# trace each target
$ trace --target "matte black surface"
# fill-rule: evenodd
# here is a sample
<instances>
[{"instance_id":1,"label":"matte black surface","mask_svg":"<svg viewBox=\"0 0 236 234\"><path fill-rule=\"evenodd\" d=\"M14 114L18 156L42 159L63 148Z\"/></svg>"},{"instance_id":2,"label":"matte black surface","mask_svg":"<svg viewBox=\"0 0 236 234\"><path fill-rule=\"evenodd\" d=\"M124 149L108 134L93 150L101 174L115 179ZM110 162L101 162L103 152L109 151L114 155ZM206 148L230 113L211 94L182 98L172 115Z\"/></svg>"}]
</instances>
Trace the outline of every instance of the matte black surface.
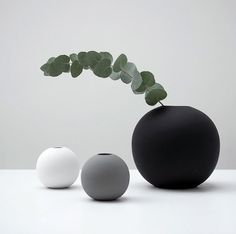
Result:
<instances>
[{"instance_id":1,"label":"matte black surface","mask_svg":"<svg viewBox=\"0 0 236 234\"><path fill-rule=\"evenodd\" d=\"M155 186L165 188L189 188L196 187L207 179L213 171L218 161L220 146L220 139L216 127L209 117L203 113L191 107L185 106L161 106L145 114L138 123L134 131L132 141L132 148L134 160L138 170L146 180Z\"/></svg>"}]
</instances>

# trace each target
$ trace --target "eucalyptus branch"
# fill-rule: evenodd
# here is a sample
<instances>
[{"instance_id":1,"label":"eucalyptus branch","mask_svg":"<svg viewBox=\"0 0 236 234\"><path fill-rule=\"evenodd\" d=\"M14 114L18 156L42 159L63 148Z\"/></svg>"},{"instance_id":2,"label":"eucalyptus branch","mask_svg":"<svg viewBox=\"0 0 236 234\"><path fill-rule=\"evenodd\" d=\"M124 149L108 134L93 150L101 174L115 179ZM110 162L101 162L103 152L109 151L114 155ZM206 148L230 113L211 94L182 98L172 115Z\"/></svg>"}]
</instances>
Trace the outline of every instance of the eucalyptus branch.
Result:
<instances>
[{"instance_id":1,"label":"eucalyptus branch","mask_svg":"<svg viewBox=\"0 0 236 234\"><path fill-rule=\"evenodd\" d=\"M69 73L70 71L72 77L75 78L79 76L82 72L84 70L90 69L96 76L103 78L109 77L114 80L118 80L119 79L123 82L127 84L131 83L131 87L134 94L145 94L145 100L148 105L154 105L159 102L162 106L163 105L160 101L166 98L167 94L164 88L160 84L155 82L154 76L151 72L147 71L139 72L134 64L128 61L126 55L122 54L117 58L112 65L113 59L111 54L107 52L102 52L91 51L87 52L80 52L77 54L72 54L69 56L65 55L61 55L57 57L52 57L43 65L40 68L44 73L45 76L49 76L56 77L64 73Z\"/></svg>"}]
</instances>

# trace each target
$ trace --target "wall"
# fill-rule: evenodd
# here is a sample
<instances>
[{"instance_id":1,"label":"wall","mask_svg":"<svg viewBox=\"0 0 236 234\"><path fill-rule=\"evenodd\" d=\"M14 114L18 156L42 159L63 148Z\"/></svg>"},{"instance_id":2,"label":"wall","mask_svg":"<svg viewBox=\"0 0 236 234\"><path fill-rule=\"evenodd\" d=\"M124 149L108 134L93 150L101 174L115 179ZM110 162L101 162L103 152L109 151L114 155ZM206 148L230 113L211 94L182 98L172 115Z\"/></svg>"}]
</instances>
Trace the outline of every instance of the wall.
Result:
<instances>
[{"instance_id":1,"label":"wall","mask_svg":"<svg viewBox=\"0 0 236 234\"><path fill-rule=\"evenodd\" d=\"M73 79L66 75L56 78L44 77L39 68L49 57L61 54L90 50L109 51L116 57L123 52L127 54L128 58L138 66L139 70L150 70L155 74L157 79L168 91L168 98L163 102L167 105L189 105L197 108L208 114L218 127L221 138L221 152L218 168L236 168L235 127L236 112L235 108L236 62L236 13L236 1L221 0L163 1L154 0L118 1L107 0L93 1L62 1L56 0L32 1L0 0L0 67L1 71L0 100L0 168L34 168L39 153L49 146L68 146L80 156L82 162L98 152L113 152L125 159L130 168L134 167L130 144L133 129L140 118L153 107L146 106L143 96L134 96L129 85L107 79L97 78L90 72L85 72L79 79Z\"/></svg>"}]
</instances>

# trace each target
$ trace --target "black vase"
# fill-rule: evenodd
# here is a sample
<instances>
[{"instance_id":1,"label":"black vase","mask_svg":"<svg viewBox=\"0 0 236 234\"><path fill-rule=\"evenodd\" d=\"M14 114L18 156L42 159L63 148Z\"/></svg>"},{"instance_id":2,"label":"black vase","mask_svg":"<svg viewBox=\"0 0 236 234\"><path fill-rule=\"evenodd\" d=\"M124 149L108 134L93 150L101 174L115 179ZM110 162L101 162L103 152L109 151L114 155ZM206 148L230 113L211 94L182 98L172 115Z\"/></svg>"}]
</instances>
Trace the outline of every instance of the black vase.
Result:
<instances>
[{"instance_id":1,"label":"black vase","mask_svg":"<svg viewBox=\"0 0 236 234\"><path fill-rule=\"evenodd\" d=\"M155 186L163 188L193 188L204 182L211 174L216 166L218 160L220 147L220 141L218 132L212 120L206 115L200 111L188 106L161 106L149 112L141 118L134 130L132 141L132 150L135 163L142 176L149 182Z\"/></svg>"}]
</instances>

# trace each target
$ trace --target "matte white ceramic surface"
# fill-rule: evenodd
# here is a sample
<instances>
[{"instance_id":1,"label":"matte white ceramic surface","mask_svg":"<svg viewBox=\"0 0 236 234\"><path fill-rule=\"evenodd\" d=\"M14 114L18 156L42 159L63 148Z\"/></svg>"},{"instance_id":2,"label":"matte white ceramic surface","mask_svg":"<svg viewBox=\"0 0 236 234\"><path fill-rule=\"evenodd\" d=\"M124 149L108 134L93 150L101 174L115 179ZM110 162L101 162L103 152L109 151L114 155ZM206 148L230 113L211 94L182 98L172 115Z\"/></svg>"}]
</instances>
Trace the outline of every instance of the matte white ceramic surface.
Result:
<instances>
[{"instance_id":1,"label":"matte white ceramic surface","mask_svg":"<svg viewBox=\"0 0 236 234\"><path fill-rule=\"evenodd\" d=\"M40 180L46 187L53 188L64 188L68 187L74 183L78 176L79 172L79 163L78 156L74 152L69 149L65 147L52 147L54 148L49 148L42 152L39 157L37 161L36 168L38 176Z\"/></svg>"}]
</instances>

